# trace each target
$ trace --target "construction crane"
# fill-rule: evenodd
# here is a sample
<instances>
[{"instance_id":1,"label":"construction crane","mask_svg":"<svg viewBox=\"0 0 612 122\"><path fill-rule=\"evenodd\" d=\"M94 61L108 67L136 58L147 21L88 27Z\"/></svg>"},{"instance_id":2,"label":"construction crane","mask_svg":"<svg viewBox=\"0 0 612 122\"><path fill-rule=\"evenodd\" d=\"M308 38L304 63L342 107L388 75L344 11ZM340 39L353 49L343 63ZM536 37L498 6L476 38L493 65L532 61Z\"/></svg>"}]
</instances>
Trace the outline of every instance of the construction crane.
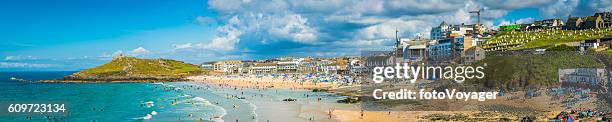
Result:
<instances>
[{"instance_id":1,"label":"construction crane","mask_svg":"<svg viewBox=\"0 0 612 122\"><path fill-rule=\"evenodd\" d=\"M480 18L481 10L482 10L484 9L479 9L476 11L471 11L468 13L476 13L478 18L477 22L478 20L476 27L475 25L476 29L476 31L479 35L480 33L480 24L481 26L480 22Z\"/></svg>"}]
</instances>

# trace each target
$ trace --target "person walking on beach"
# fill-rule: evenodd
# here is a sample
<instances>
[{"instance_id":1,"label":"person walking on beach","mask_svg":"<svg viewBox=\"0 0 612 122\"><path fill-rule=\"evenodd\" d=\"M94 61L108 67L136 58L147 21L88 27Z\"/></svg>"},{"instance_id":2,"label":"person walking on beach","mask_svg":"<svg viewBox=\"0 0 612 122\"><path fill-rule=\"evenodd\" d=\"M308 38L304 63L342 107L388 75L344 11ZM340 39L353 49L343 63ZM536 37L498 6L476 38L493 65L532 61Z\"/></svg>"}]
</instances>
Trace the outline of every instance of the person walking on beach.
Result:
<instances>
[{"instance_id":1,"label":"person walking on beach","mask_svg":"<svg viewBox=\"0 0 612 122\"><path fill-rule=\"evenodd\" d=\"M361 119L365 118L364 117L364 110L362 109L360 113L361 113Z\"/></svg>"}]
</instances>

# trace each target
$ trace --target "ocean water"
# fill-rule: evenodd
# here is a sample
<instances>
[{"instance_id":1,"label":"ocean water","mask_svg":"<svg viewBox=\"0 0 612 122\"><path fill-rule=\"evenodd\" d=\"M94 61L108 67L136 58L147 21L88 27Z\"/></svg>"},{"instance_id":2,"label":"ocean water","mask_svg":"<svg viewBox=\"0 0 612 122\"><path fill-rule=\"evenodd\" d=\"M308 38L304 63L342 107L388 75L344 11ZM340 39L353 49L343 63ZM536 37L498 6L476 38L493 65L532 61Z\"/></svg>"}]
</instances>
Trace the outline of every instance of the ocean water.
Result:
<instances>
[{"instance_id":1,"label":"ocean water","mask_svg":"<svg viewBox=\"0 0 612 122\"><path fill-rule=\"evenodd\" d=\"M49 121L47 120L70 121L141 121L145 119L153 121L201 120L200 118L205 121L220 121L222 116L226 114L224 108L209 103L208 99L222 99L220 98L214 98L218 95L202 96L191 95L177 87L170 85L155 83L44 83L9 80L10 77L22 78L26 80L58 79L73 72L5 72L0 74L0 112L0 121L25 121L30 117L34 120ZM7 107L11 104L25 104L23 103L46 104L52 104L54 103L65 104L66 112L54 113L33 113L29 112L21 113L8 113Z\"/></svg>"},{"instance_id":2,"label":"ocean water","mask_svg":"<svg viewBox=\"0 0 612 122\"><path fill-rule=\"evenodd\" d=\"M268 120L257 116L257 107L254 102L276 102L280 104L293 104L295 103L278 102L288 98L298 99L302 102L311 102L318 101L317 98L323 98L318 102L333 103L340 97L323 93L316 93L300 90L272 89L264 90L221 87L192 82L141 83L48 83L30 82L37 80L58 79L74 72L0 72L0 121L25 121L29 120L36 121L170 121L191 120L214 121L247 121ZM8 113L9 104L64 104L66 111L55 113L36 113L32 112ZM9 80L10 77L17 77L23 81ZM290 116L280 112L278 116ZM304 120L302 117L294 120Z\"/></svg>"}]
</instances>

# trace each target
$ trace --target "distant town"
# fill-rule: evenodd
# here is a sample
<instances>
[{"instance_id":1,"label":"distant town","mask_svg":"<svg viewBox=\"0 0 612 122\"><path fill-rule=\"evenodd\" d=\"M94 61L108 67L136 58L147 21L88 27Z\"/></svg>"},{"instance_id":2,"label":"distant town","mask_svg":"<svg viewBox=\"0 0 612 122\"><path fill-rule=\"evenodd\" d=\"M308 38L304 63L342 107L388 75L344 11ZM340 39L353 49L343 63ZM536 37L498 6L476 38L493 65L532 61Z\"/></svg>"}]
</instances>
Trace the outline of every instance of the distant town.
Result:
<instances>
[{"instance_id":1,"label":"distant town","mask_svg":"<svg viewBox=\"0 0 612 122\"><path fill-rule=\"evenodd\" d=\"M438 27L432 27L429 38L417 37L410 39L398 37L396 30L395 47L390 51L362 51L362 56L348 56L332 58L297 57L284 57L272 59L256 60L230 60L207 62L200 65L202 69L212 74L273 74L277 73L288 74L305 74L312 73L352 75L366 72L368 66L379 66L405 62L413 64L430 63L441 63L470 65L485 58L487 52L519 51L544 52L548 48L562 45L571 47L577 51L586 51L590 50L601 51L611 48L612 38L612 12L598 12L591 16L578 17L570 15L565 22L559 18L537 20L532 23L503 25L496 28L482 26L479 19L477 24L453 24L442 22ZM475 11L479 15L479 11Z\"/></svg>"},{"instance_id":2,"label":"distant town","mask_svg":"<svg viewBox=\"0 0 612 122\"><path fill-rule=\"evenodd\" d=\"M478 84L482 88L490 88L498 90L498 96L523 91L519 96L529 99L544 95L555 97L556 105L563 107L570 108L582 105L589 105L596 98L591 94L600 94L607 95L606 100L612 102L612 69L612 49L612 12L598 12L591 16L578 17L569 15L565 22L559 18L537 20L532 23L503 25L496 28L486 27L480 24L480 20L475 24L452 24L442 21L439 26L432 27L429 38L417 37L411 39L399 37L396 30L395 46L391 49L361 51L361 56L347 56L331 58L299 57L287 57L259 60L227 60L202 63L199 67L211 75L225 75L224 78L238 76L248 76L288 77L316 83L326 82L340 86L354 86L369 87L361 83L368 83L368 77L361 80L359 76L372 76L372 67L387 66L394 66L398 63L405 63L410 65L485 66L485 72L488 78L473 82ZM429 78L420 80L431 81L438 80ZM545 86L539 88L532 86Z\"/></svg>"}]
</instances>

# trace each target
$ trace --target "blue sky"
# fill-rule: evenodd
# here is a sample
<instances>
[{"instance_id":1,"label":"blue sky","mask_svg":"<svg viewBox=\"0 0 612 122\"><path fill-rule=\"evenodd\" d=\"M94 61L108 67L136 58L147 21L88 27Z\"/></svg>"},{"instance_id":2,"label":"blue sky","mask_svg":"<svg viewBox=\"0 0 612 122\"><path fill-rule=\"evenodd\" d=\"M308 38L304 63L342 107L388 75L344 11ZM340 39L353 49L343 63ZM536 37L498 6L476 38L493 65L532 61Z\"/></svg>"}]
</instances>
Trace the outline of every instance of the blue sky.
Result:
<instances>
[{"instance_id":1,"label":"blue sky","mask_svg":"<svg viewBox=\"0 0 612 122\"><path fill-rule=\"evenodd\" d=\"M387 47L390 43L390 38L394 37L393 30L397 28L403 38L411 38L419 33L427 37L430 28L444 21L455 24L466 23L474 23L477 19L467 11L483 8L483 23L492 27L505 24L518 23L525 23L546 18L565 18L570 14L577 16L591 15L596 11L611 10L612 2L605 0L536 0L530 1L508 0L438 0L432 1L414 0L392 1L364 0L352 1L282 1L220 0L207 1L203 0L182 0L178 1L158 0L108 0L94 1L72 0L41 1L29 0L5 0L0 3L0 71L67 70L76 70L94 67L110 60L112 56L120 53L126 55L147 58L167 58L185 61L191 63L199 63L207 61L234 59L258 59L285 56L304 56L327 57L350 55L357 55L360 49Z\"/></svg>"}]
</instances>

